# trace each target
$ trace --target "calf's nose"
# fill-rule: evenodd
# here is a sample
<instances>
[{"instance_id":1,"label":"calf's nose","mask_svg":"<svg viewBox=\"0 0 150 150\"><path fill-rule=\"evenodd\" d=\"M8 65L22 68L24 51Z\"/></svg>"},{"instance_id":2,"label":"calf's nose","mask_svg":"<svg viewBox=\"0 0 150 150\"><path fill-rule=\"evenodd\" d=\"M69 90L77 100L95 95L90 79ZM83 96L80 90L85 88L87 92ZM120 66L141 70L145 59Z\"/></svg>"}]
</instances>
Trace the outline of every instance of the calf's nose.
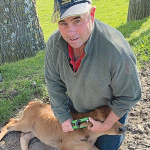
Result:
<instances>
[{"instance_id":1,"label":"calf's nose","mask_svg":"<svg viewBox=\"0 0 150 150\"><path fill-rule=\"evenodd\" d=\"M126 133L124 132L128 129L127 128L126 126L123 126L119 128L119 132L117 133L121 134Z\"/></svg>"}]
</instances>

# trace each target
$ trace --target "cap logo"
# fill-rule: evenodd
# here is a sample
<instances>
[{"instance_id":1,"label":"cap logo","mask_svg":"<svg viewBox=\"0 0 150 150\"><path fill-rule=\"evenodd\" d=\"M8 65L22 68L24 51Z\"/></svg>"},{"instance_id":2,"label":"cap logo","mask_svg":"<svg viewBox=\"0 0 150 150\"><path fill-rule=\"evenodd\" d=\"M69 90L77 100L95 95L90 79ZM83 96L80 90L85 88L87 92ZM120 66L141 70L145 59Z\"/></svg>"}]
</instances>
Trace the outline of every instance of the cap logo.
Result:
<instances>
[{"instance_id":1,"label":"cap logo","mask_svg":"<svg viewBox=\"0 0 150 150\"><path fill-rule=\"evenodd\" d=\"M72 0L62 0L61 6L62 5L72 2L70 1Z\"/></svg>"}]
</instances>

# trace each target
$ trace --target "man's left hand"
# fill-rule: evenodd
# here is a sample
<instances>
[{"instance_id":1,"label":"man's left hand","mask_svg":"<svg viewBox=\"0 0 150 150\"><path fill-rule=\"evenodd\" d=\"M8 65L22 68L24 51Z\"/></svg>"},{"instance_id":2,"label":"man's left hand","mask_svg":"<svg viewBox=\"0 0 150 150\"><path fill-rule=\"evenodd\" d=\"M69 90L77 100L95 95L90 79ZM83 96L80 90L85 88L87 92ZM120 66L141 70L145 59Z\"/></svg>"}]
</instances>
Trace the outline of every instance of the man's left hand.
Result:
<instances>
[{"instance_id":1,"label":"man's left hand","mask_svg":"<svg viewBox=\"0 0 150 150\"><path fill-rule=\"evenodd\" d=\"M112 110L106 119L103 123L98 121L95 121L93 118L89 117L89 121L94 125L90 128L89 129L97 133L104 132L112 128L112 126L121 118L119 117L118 117Z\"/></svg>"},{"instance_id":2,"label":"man's left hand","mask_svg":"<svg viewBox=\"0 0 150 150\"><path fill-rule=\"evenodd\" d=\"M96 133L104 132L112 128L112 126L109 126L104 123L97 121L96 122L93 118L89 117L89 121L93 124L93 126L89 128L91 130Z\"/></svg>"}]
</instances>

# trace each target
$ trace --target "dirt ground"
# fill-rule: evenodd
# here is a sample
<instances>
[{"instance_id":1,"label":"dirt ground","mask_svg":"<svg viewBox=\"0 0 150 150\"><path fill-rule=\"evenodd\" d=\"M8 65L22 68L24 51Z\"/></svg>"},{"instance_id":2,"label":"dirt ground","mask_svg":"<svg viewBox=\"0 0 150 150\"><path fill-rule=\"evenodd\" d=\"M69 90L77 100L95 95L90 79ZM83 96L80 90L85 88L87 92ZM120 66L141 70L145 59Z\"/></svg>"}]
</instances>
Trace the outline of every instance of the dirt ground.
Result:
<instances>
[{"instance_id":1,"label":"dirt ground","mask_svg":"<svg viewBox=\"0 0 150 150\"><path fill-rule=\"evenodd\" d=\"M145 69L143 69L140 73L142 88L142 97L141 99L134 108L133 108L128 117L128 124L127 122L128 128L126 132L126 136L124 141L120 149L121 150L150 150L150 64L148 65L146 65Z\"/></svg>"},{"instance_id":2,"label":"dirt ground","mask_svg":"<svg viewBox=\"0 0 150 150\"><path fill-rule=\"evenodd\" d=\"M126 136L124 141L122 145L119 150L150 150L150 104L150 65L147 65L140 73L141 80L142 86L142 98L131 111L128 117L127 127L128 126L126 133ZM7 134L0 143L0 150L21 150L20 148L19 139L20 133L18 132L12 132L8 134ZM38 139L35 138L31 140L29 146L29 150L57 150L55 149L47 146L40 142Z\"/></svg>"}]
</instances>

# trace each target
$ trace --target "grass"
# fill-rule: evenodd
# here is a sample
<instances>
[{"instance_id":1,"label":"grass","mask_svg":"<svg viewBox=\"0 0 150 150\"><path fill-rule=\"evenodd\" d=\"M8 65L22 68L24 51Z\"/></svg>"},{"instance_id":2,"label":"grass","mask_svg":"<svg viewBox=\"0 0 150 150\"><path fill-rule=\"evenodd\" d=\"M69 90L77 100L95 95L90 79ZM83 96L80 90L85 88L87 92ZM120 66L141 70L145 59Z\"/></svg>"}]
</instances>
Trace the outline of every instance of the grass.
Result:
<instances>
[{"instance_id":1,"label":"grass","mask_svg":"<svg viewBox=\"0 0 150 150\"><path fill-rule=\"evenodd\" d=\"M39 98L47 101L48 96L44 79L44 50L36 54L36 56L31 58L27 58L14 63L7 63L1 66L0 67L0 72L3 78L3 82L0 82L0 126L11 117L15 115L19 110L31 100L35 98ZM121 0L123 1L117 0L93 0L93 3L96 7L96 18L106 23L122 32L122 33L131 45L134 52L138 60L139 68L143 67L146 62L149 62L150 58L150 25L149 27L150 21L150 16L142 20L129 22L128 24L126 21L127 17L128 7L129 0ZM45 41L47 41L49 37L53 32L53 31L57 29L57 24L52 24L50 20L53 10L53 3L49 0L37 0L37 10L41 26L43 30ZM32 84L35 82L36 86Z\"/></svg>"},{"instance_id":2,"label":"grass","mask_svg":"<svg viewBox=\"0 0 150 150\"><path fill-rule=\"evenodd\" d=\"M138 65L139 69L143 67L144 67L145 63L148 63L150 60L150 25L149 27L150 21L150 17L148 17L142 20L134 21L127 23L124 24L116 28L123 34L126 39L130 44L135 54L138 61Z\"/></svg>"},{"instance_id":3,"label":"grass","mask_svg":"<svg viewBox=\"0 0 150 150\"><path fill-rule=\"evenodd\" d=\"M6 63L5 65L1 66L0 71L3 77L4 82L0 82L0 123L2 123L10 117L10 116L15 114L18 110L18 108L20 108L24 105L26 105L29 100L36 98L46 98L47 96L46 88L44 80L44 51L40 51L36 56L31 58L27 58L23 60L21 60L15 63ZM35 86L34 82L35 83L37 84Z\"/></svg>"},{"instance_id":4,"label":"grass","mask_svg":"<svg viewBox=\"0 0 150 150\"><path fill-rule=\"evenodd\" d=\"M51 17L53 13L53 0L43 0L45 1L40 0L36 0L37 7L37 11L40 23L43 30L43 34L44 34L45 41L47 41L49 37L53 32L53 31L57 29L57 24L55 24L51 23Z\"/></svg>"}]
</instances>

